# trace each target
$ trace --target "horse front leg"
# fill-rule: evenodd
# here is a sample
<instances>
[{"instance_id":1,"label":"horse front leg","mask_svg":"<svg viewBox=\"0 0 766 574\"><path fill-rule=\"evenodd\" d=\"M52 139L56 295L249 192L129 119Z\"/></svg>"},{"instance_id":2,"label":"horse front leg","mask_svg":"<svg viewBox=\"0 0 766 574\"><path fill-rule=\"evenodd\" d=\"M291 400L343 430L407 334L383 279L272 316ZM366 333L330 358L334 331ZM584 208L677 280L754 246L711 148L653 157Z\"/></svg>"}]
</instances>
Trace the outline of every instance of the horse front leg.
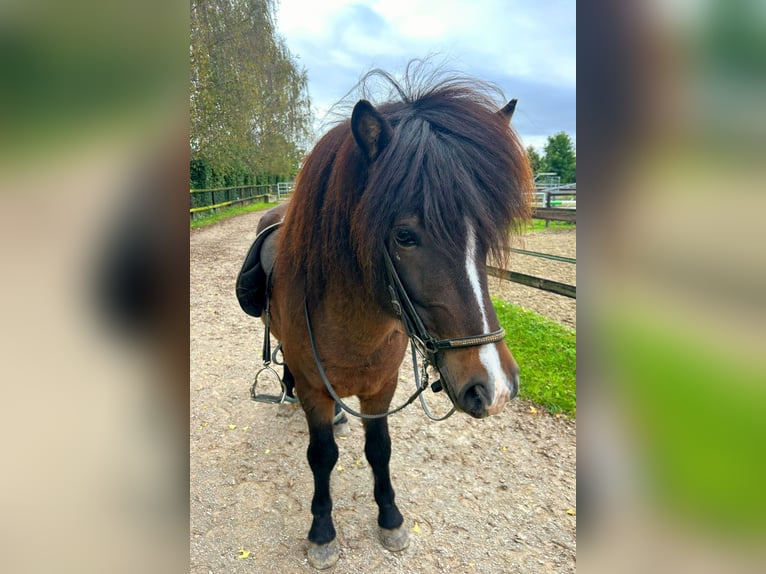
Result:
<instances>
[{"instance_id":1,"label":"horse front leg","mask_svg":"<svg viewBox=\"0 0 766 574\"><path fill-rule=\"evenodd\" d=\"M395 502L395 493L391 482L389 465L391 454L391 440L388 427L387 417L364 420L365 434L365 455L372 469L374 480L374 497L379 509L378 520L380 540L384 547L391 551L400 551L406 548L409 542L409 533L402 516ZM390 403L390 396L387 401L378 399L374 401L361 400L362 411L369 415L386 411Z\"/></svg>"},{"instance_id":2,"label":"horse front leg","mask_svg":"<svg viewBox=\"0 0 766 574\"><path fill-rule=\"evenodd\" d=\"M325 569L335 565L340 555L331 514L332 504L330 489L330 474L338 459L338 448L334 438L333 427L334 401L310 395L301 401L306 412L310 437L307 456L314 478L314 492L311 508L313 518L308 537L309 545L307 552L309 563L317 569Z\"/></svg>"}]
</instances>

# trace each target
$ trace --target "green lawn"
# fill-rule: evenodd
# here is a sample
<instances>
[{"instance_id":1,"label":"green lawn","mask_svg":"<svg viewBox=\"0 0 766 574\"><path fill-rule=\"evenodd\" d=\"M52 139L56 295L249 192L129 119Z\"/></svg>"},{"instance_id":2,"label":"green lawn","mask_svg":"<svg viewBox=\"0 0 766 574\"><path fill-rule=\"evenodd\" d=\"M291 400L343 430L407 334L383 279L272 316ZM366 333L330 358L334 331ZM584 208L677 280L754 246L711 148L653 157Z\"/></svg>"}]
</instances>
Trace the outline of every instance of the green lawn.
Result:
<instances>
[{"instance_id":1,"label":"green lawn","mask_svg":"<svg viewBox=\"0 0 766 574\"><path fill-rule=\"evenodd\" d=\"M506 331L506 341L520 367L521 382L519 396L529 399L553 413L563 413L571 417L576 417L576 331L561 325L540 315L498 299L492 299L500 323Z\"/></svg>"},{"instance_id":2,"label":"green lawn","mask_svg":"<svg viewBox=\"0 0 766 574\"><path fill-rule=\"evenodd\" d=\"M766 478L766 427L764 415L766 411L766 363L732 351L688 324L673 320L672 314L657 309L638 307L634 309L612 308L607 311L598 334L604 341L603 355L610 374L611 394L618 399L614 404L640 451L646 470L645 482L664 510L677 512L696 527L711 527L739 540L755 535L762 539L766 532L766 499L763 495Z\"/></svg>"},{"instance_id":3,"label":"green lawn","mask_svg":"<svg viewBox=\"0 0 766 574\"><path fill-rule=\"evenodd\" d=\"M190 222L190 228L196 228L203 227L234 216L255 211L259 211L275 207L278 203L272 203L260 202L244 206L225 208L219 209L212 213L203 217L192 219Z\"/></svg>"},{"instance_id":4,"label":"green lawn","mask_svg":"<svg viewBox=\"0 0 766 574\"><path fill-rule=\"evenodd\" d=\"M546 228L545 224L545 220L537 219L532 219L526 227L526 231L533 231L542 230ZM576 224L567 222L549 221L549 228L570 229L576 229Z\"/></svg>"}]
</instances>

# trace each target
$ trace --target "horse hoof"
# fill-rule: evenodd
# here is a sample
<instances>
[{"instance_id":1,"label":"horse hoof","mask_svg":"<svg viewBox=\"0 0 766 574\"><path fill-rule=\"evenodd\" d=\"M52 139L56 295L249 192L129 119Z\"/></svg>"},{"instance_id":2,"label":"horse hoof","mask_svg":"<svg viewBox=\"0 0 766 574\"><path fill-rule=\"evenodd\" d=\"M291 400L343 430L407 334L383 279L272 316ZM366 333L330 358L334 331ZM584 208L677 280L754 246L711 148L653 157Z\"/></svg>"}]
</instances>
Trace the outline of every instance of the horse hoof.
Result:
<instances>
[{"instance_id":1,"label":"horse hoof","mask_svg":"<svg viewBox=\"0 0 766 574\"><path fill-rule=\"evenodd\" d=\"M310 542L307 551L307 555L310 565L316 569L323 570L331 567L339 560L339 547L336 538L331 541L321 545Z\"/></svg>"},{"instance_id":2,"label":"horse hoof","mask_svg":"<svg viewBox=\"0 0 766 574\"><path fill-rule=\"evenodd\" d=\"M350 435L350 426L348 421L342 421L333 425L334 435L339 436L345 437Z\"/></svg>"},{"instance_id":3,"label":"horse hoof","mask_svg":"<svg viewBox=\"0 0 766 574\"><path fill-rule=\"evenodd\" d=\"M400 527L393 529L379 528L379 534L380 540L383 546L390 551L397 552L404 550L409 545L409 532L404 522Z\"/></svg>"}]
</instances>

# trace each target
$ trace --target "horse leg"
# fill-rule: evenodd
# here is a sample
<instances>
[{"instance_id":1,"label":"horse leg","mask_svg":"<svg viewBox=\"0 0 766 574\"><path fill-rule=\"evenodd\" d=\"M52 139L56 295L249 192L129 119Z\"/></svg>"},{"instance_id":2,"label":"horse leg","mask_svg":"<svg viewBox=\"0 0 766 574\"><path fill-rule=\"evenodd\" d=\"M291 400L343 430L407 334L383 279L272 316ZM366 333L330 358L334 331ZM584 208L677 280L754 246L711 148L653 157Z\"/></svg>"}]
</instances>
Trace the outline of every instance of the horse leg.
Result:
<instances>
[{"instance_id":1,"label":"horse leg","mask_svg":"<svg viewBox=\"0 0 766 574\"><path fill-rule=\"evenodd\" d=\"M350 430L347 416L338 403L335 403L333 425L334 432L336 436L347 436L350 434Z\"/></svg>"},{"instance_id":2,"label":"horse leg","mask_svg":"<svg viewBox=\"0 0 766 574\"><path fill-rule=\"evenodd\" d=\"M295 380L293 375L289 369L287 364L283 362L283 375L282 380L285 386L286 392L286 396L295 399L295 394L294 390Z\"/></svg>"},{"instance_id":3,"label":"horse leg","mask_svg":"<svg viewBox=\"0 0 766 574\"><path fill-rule=\"evenodd\" d=\"M347 436L350 432L347 416L338 403L335 403L333 423L333 429L336 436ZM285 386L286 396L290 399L296 399L294 390L295 382L294 376L285 362L283 365L283 375L282 380ZM287 401L293 403L296 401Z\"/></svg>"},{"instance_id":4,"label":"horse leg","mask_svg":"<svg viewBox=\"0 0 766 574\"><path fill-rule=\"evenodd\" d=\"M338 448L334 438L332 421L333 417L333 401L328 398L312 395L301 399L306 413L309 429L310 441L306 455L314 477L314 492L311 508L313 518L308 537L309 545L307 552L309 563L317 569L329 568L337 562L339 555L336 533L331 516L332 504L330 489L330 474L338 458Z\"/></svg>"},{"instance_id":5,"label":"horse leg","mask_svg":"<svg viewBox=\"0 0 766 574\"><path fill-rule=\"evenodd\" d=\"M379 509L378 521L380 541L389 551L400 551L406 548L409 542L409 534L401 514L395 503L395 493L391 483L389 465L391 453L391 442L388 426L387 417L375 419L364 419L365 435L365 455L372 469L374 480L374 497ZM388 401L371 401L360 400L363 412L370 414L384 412L389 408L390 396Z\"/></svg>"}]
</instances>

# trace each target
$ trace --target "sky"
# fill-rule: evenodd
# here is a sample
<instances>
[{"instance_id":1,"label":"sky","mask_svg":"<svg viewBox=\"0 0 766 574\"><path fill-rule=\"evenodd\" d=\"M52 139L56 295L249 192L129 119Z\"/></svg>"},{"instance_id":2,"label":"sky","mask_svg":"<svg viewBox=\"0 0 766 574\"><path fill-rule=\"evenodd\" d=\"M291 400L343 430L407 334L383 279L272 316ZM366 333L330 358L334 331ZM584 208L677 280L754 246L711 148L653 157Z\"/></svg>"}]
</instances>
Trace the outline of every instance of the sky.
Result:
<instances>
[{"instance_id":1,"label":"sky","mask_svg":"<svg viewBox=\"0 0 766 574\"><path fill-rule=\"evenodd\" d=\"M326 114L332 105L344 97L371 68L381 68L400 78L409 60L434 55L437 62L446 61L449 68L501 87L507 99L518 98L513 124L525 147L531 145L542 151L548 137L563 130L576 142L576 23L575 0L278 0L277 27L297 63L306 70L318 135L328 119Z\"/></svg>"}]
</instances>

